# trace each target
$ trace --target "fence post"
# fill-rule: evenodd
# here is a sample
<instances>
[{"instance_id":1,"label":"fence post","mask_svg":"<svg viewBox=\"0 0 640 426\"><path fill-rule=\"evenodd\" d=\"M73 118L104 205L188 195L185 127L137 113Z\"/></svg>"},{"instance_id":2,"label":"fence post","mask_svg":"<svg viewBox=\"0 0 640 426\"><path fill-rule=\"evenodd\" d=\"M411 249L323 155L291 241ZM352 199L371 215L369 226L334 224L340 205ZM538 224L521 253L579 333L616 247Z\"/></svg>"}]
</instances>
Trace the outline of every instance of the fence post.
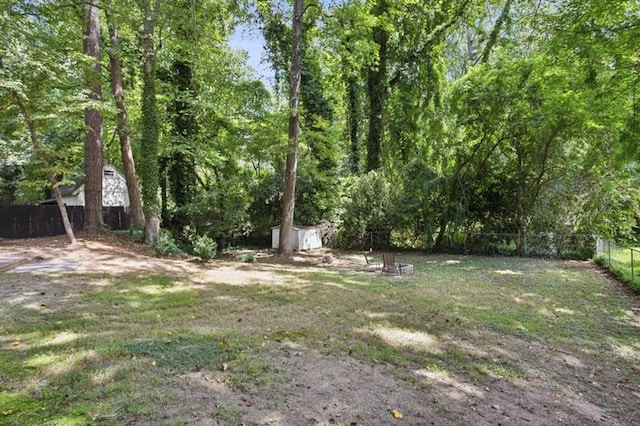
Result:
<instances>
[{"instance_id":1,"label":"fence post","mask_svg":"<svg viewBox=\"0 0 640 426\"><path fill-rule=\"evenodd\" d=\"M631 255L631 282L633 285L634 281L634 249L632 248L630 249Z\"/></svg>"}]
</instances>

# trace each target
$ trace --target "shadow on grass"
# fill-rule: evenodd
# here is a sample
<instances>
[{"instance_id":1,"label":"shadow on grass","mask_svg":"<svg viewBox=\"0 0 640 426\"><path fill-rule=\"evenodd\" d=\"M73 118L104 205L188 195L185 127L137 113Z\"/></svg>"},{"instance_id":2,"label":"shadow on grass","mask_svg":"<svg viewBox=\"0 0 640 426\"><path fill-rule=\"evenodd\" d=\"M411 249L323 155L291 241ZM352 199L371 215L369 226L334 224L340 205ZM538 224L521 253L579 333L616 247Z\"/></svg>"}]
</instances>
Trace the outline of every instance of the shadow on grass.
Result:
<instances>
[{"instance_id":1,"label":"shadow on grass","mask_svg":"<svg viewBox=\"0 0 640 426\"><path fill-rule=\"evenodd\" d=\"M301 352L317 351L327 357L355 359L385 368L389 378L409 384L416 393L427 391L436 404L446 405L445 418L454 422L470 407L464 398L490 406L484 415L462 419L502 421L493 404L509 410L526 408L550 422L560 413L575 424L595 421L598 413L625 418L610 410L609 393L626 402L617 392L617 384L640 385L633 370L639 359L637 300L620 297L610 289L610 283L576 263L514 259L402 255L420 272L398 279L359 271L292 269L259 265L257 273L277 270L279 281L257 280L238 285L219 282L217 275L195 279L187 276L145 275L55 277L29 284L14 276L9 283L17 289L0 307L4 320L0 328L0 419L10 424L71 423L165 422L192 419L192 408L179 405L199 391L209 396L195 405L203 420L218 415L237 423L247 410L224 410L224 402L206 386L229 386L279 401L296 391L290 377L295 372L270 368L274 348L294 347ZM597 377L606 387L593 391L583 379ZM185 375L202 374L202 387L185 379ZM592 414L579 406L580 394L586 395ZM625 406L625 415L637 414L637 406ZM243 263L242 272L256 272ZM175 397L176 388L185 394ZM171 410L157 410L166 404ZM553 397L562 392L563 400Z\"/></svg>"}]
</instances>

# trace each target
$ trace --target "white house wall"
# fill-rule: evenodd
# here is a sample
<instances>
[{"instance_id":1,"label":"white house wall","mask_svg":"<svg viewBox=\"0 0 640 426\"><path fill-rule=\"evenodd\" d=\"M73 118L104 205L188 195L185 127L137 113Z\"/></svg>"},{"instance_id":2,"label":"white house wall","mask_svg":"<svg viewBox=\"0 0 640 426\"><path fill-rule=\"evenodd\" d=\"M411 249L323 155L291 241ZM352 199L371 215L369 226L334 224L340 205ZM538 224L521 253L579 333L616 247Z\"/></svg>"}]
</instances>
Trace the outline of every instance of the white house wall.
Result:
<instances>
[{"instance_id":1,"label":"white house wall","mask_svg":"<svg viewBox=\"0 0 640 426\"><path fill-rule=\"evenodd\" d=\"M84 193L84 184L81 191L80 191L76 194L62 197L63 199L63 203L68 206L84 206L85 204Z\"/></svg>"}]
</instances>

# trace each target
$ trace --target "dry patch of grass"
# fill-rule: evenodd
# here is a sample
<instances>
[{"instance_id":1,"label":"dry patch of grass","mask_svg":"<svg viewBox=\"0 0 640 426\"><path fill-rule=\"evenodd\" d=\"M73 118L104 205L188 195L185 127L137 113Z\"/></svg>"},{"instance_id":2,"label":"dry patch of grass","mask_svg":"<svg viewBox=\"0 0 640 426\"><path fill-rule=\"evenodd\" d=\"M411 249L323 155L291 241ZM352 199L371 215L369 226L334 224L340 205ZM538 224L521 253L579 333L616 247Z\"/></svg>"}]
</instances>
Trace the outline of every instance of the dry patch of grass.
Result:
<instances>
[{"instance_id":1,"label":"dry patch of grass","mask_svg":"<svg viewBox=\"0 0 640 426\"><path fill-rule=\"evenodd\" d=\"M0 424L122 424L145 423L180 424L387 424L399 421L398 412L408 424L593 423L631 424L640 417L638 360L640 356L638 300L585 263L518 259L401 255L400 260L415 265L416 274L391 278L350 266L354 256L335 254L336 264L319 267L260 259L255 263L219 263L178 273L108 275L76 273L37 276L26 274L2 274L0 314Z\"/></svg>"}]
</instances>

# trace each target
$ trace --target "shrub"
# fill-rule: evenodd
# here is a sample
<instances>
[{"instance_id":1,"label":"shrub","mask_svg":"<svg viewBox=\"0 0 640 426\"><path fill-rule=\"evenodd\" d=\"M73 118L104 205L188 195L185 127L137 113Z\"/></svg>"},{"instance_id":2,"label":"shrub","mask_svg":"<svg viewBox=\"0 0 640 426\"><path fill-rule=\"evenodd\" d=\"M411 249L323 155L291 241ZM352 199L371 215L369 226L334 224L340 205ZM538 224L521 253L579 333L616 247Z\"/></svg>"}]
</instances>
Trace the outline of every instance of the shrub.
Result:
<instances>
[{"instance_id":1,"label":"shrub","mask_svg":"<svg viewBox=\"0 0 640 426\"><path fill-rule=\"evenodd\" d=\"M351 179L342 208L342 223L336 239L336 245L341 248L366 247L387 247L390 243L390 235L394 219L393 214L397 207L389 181L384 175L375 171L372 171L364 175ZM375 242L371 242L371 238L377 238Z\"/></svg>"},{"instance_id":2,"label":"shrub","mask_svg":"<svg viewBox=\"0 0 640 426\"><path fill-rule=\"evenodd\" d=\"M210 260L217 255L217 243L211 238L205 235L201 235L203 236L199 236L194 240L192 248L195 255L205 262Z\"/></svg>"},{"instance_id":3,"label":"shrub","mask_svg":"<svg viewBox=\"0 0 640 426\"><path fill-rule=\"evenodd\" d=\"M151 249L156 256L163 256L177 254L181 252L174 239L170 232L162 228L151 245Z\"/></svg>"},{"instance_id":4,"label":"shrub","mask_svg":"<svg viewBox=\"0 0 640 426\"><path fill-rule=\"evenodd\" d=\"M132 227L129 229L129 233L130 237L134 242L139 243L144 243L145 241L145 233L144 229L140 228Z\"/></svg>"},{"instance_id":5,"label":"shrub","mask_svg":"<svg viewBox=\"0 0 640 426\"><path fill-rule=\"evenodd\" d=\"M238 261L246 263L251 263L255 262L255 257L253 254L247 253L243 253L235 256L235 259Z\"/></svg>"}]
</instances>

